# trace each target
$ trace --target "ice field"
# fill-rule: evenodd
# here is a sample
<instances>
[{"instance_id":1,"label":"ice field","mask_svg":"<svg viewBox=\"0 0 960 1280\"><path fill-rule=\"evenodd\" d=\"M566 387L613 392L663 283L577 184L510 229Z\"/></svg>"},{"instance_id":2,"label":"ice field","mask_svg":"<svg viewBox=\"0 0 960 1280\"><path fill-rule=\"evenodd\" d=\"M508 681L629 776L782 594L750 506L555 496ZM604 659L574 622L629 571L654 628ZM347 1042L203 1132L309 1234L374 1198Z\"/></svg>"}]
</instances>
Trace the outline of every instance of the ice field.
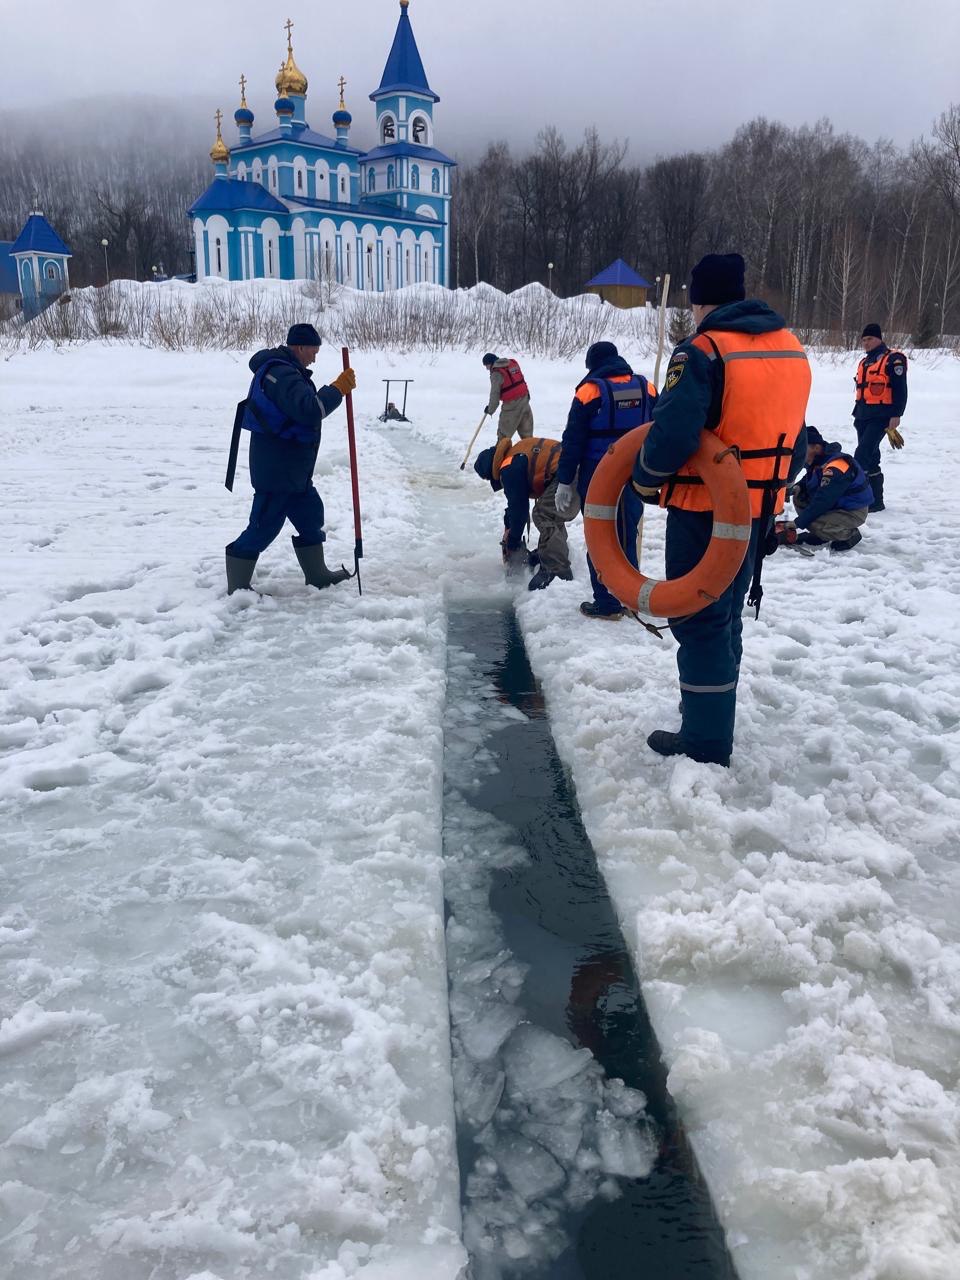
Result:
<instances>
[{"instance_id":1,"label":"ice field","mask_svg":"<svg viewBox=\"0 0 960 1280\"><path fill-rule=\"evenodd\" d=\"M243 464L233 497L222 486L233 407L247 388L246 352L171 353L106 342L0 351L2 687L0 713L0 823L4 888L0 904L0 1273L22 1280L347 1280L455 1280L465 1264L454 1136L442 882L443 715L464 693L447 683L447 603L516 600L520 626L669 1066L669 1084L710 1185L741 1280L954 1280L960 1273L960 504L955 474L960 360L929 352L912 363L903 452L884 451L888 511L868 519L862 544L846 557L780 552L766 563L761 619L747 618L733 768L659 759L644 746L650 729L677 727L674 641L581 618L576 605L589 594L579 523L572 531L575 580L532 595L504 583L499 561L500 499L459 463L488 393L479 354L356 353L364 596L351 583L317 595L305 588L285 533L258 563L262 599L223 594L223 546L244 527L250 497ZM328 510L328 561L350 563L354 547L343 411L325 425L316 482ZM809 421L850 448L853 357L815 357ZM559 437L581 366L520 357L532 389L537 433ZM506 1055L522 1075L577 1073L560 1046L524 1034ZM411 377L409 425L378 423L385 376ZM516 1173L532 1204L556 1188L543 1160ZM647 517L644 564L662 564L662 516ZM315 367L320 382L339 371L339 351L324 346ZM500 1052L506 1038L477 1015L476 1041ZM567 1137L575 1150L603 1144L594 1121Z\"/></svg>"}]
</instances>

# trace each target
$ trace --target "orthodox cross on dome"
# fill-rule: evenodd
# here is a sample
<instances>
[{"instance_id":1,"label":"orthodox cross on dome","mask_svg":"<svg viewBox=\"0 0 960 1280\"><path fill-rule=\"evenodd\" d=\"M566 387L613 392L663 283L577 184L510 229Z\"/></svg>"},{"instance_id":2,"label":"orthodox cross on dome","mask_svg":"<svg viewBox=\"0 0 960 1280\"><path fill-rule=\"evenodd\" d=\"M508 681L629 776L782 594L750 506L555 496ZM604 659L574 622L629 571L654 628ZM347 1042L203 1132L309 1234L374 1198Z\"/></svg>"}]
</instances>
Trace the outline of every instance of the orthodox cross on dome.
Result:
<instances>
[{"instance_id":1,"label":"orthodox cross on dome","mask_svg":"<svg viewBox=\"0 0 960 1280\"><path fill-rule=\"evenodd\" d=\"M340 99L339 103L340 109L345 109L345 102L344 93L347 82L343 76L341 75L338 82L339 93Z\"/></svg>"},{"instance_id":2,"label":"orthodox cross on dome","mask_svg":"<svg viewBox=\"0 0 960 1280\"><path fill-rule=\"evenodd\" d=\"M221 124L223 116L222 110L218 108L215 113L215 117L217 124L217 132L218 140L221 136Z\"/></svg>"},{"instance_id":3,"label":"orthodox cross on dome","mask_svg":"<svg viewBox=\"0 0 960 1280\"><path fill-rule=\"evenodd\" d=\"M245 95L245 88L247 81L245 75L242 73L238 83L241 89L241 107L246 108L247 106Z\"/></svg>"},{"instance_id":4,"label":"orthodox cross on dome","mask_svg":"<svg viewBox=\"0 0 960 1280\"><path fill-rule=\"evenodd\" d=\"M291 19L288 18L284 26L287 32L288 44L288 53L292 53L292 29L294 25Z\"/></svg>"}]
</instances>

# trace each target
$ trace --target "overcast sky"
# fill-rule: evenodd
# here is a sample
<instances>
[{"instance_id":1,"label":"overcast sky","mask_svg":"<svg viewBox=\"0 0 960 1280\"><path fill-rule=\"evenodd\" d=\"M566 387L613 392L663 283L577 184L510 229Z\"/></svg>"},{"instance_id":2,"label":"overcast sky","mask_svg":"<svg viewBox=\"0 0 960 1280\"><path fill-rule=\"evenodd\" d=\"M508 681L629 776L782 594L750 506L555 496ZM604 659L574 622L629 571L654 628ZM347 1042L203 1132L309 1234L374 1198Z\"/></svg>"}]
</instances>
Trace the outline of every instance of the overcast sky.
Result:
<instances>
[{"instance_id":1,"label":"overcast sky","mask_svg":"<svg viewBox=\"0 0 960 1280\"><path fill-rule=\"evenodd\" d=\"M429 0L412 0L409 11L431 86L439 96L437 145L467 157L489 140L506 138L524 150L544 124L553 123L572 139L594 123L605 137L628 139L634 158L723 143L742 122L762 114L795 126L828 115L839 130L904 144L930 129L932 119L959 97L960 0L805 0L800 6L778 0ZM199 99L211 113L220 105L227 114L226 140L232 141L240 71L248 76L248 102L258 115L257 129L275 124L273 79L285 52L284 19L293 18L295 59L310 81L306 117L327 132L339 75L346 76L357 144L372 143L370 91L377 87L399 15L398 0L217 0L51 0L40 10L19 0L0 0L0 107L49 109L59 100L104 94L140 92Z\"/></svg>"}]
</instances>

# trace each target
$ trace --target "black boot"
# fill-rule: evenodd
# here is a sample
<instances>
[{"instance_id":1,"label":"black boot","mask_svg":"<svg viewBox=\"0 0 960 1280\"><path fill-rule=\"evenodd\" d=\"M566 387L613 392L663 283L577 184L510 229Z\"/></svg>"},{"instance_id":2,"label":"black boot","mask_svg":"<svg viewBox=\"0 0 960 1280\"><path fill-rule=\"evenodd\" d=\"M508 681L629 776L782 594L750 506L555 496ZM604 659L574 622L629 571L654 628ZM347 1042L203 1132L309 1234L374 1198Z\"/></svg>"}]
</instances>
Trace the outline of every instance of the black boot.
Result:
<instances>
[{"instance_id":1,"label":"black boot","mask_svg":"<svg viewBox=\"0 0 960 1280\"><path fill-rule=\"evenodd\" d=\"M874 497L874 503L868 507L868 512L874 513L885 510L884 497L884 477L881 471L868 475L868 479L872 489Z\"/></svg>"},{"instance_id":2,"label":"black boot","mask_svg":"<svg viewBox=\"0 0 960 1280\"><path fill-rule=\"evenodd\" d=\"M338 570L329 570L325 563L323 544L319 543L306 546L300 545L300 539L295 537L291 540L300 566L304 573L306 584L321 589L344 581L350 578L350 573L343 566Z\"/></svg>"},{"instance_id":3,"label":"black boot","mask_svg":"<svg viewBox=\"0 0 960 1280\"><path fill-rule=\"evenodd\" d=\"M621 608L617 608L611 611L605 611L594 601L583 601L580 606L580 612L584 617L613 621L621 620L624 616L624 610Z\"/></svg>"},{"instance_id":4,"label":"black boot","mask_svg":"<svg viewBox=\"0 0 960 1280\"><path fill-rule=\"evenodd\" d=\"M698 762L719 764L724 767L730 767L730 753L719 750L700 749L689 746L684 742L681 733L659 730L648 735L647 744L656 752L664 756L684 755Z\"/></svg>"},{"instance_id":5,"label":"black boot","mask_svg":"<svg viewBox=\"0 0 960 1280\"><path fill-rule=\"evenodd\" d=\"M545 588L558 576L541 566L531 578L528 584L528 590L533 591Z\"/></svg>"},{"instance_id":6,"label":"black boot","mask_svg":"<svg viewBox=\"0 0 960 1280\"><path fill-rule=\"evenodd\" d=\"M830 543L830 550L833 552L841 552L850 550L858 544L862 539L862 535L859 529L855 529L846 540L835 540Z\"/></svg>"},{"instance_id":7,"label":"black boot","mask_svg":"<svg viewBox=\"0 0 960 1280\"><path fill-rule=\"evenodd\" d=\"M225 557L227 589L228 596L238 590L252 590L251 584L252 578L257 561L257 557L250 559L233 556L227 551Z\"/></svg>"}]
</instances>

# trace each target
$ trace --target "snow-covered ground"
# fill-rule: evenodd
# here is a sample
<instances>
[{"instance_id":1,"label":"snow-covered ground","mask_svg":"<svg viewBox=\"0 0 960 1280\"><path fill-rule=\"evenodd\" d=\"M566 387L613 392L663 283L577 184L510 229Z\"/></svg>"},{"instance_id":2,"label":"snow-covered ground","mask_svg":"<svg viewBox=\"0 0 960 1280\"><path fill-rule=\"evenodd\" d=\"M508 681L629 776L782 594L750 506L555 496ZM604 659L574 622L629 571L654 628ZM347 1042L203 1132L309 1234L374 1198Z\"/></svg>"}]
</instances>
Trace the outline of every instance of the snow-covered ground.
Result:
<instances>
[{"instance_id":1,"label":"snow-covered ground","mask_svg":"<svg viewBox=\"0 0 960 1280\"><path fill-rule=\"evenodd\" d=\"M463 1265L452 1120L441 887L442 712L446 696L445 594L501 601L498 500L458 461L483 407L488 384L477 355L356 357L365 554L363 598L349 585L318 595L305 590L285 534L259 562L263 600L223 596L221 547L244 526L248 496L244 473L232 498L221 485L233 406L247 385L241 353L180 354L96 343L0 354L2 689L0 800L5 888L0 907L0 1246L17 1278L232 1280L454 1279ZM954 455L960 363L933 355L913 364L903 453L884 455L890 510L868 522L862 545L847 557L779 555L767 562L763 616L747 622L736 757L731 770L655 758L643 744L649 729L676 724L673 641L579 617L586 576L579 528L574 532L576 581L519 600L520 621L665 1050L673 1089L712 1187L743 1280L953 1280L960 1272L960 872L956 860L960 827L960 573ZM353 553L343 414L328 423L316 480L327 506L331 559ZM810 421L849 444L853 359L816 361ZM558 436L580 367L526 360L539 431ZM378 425L383 376L411 376L410 427ZM653 515L644 558L660 555L663 526ZM324 347L317 372L332 378L340 353Z\"/></svg>"}]
</instances>

